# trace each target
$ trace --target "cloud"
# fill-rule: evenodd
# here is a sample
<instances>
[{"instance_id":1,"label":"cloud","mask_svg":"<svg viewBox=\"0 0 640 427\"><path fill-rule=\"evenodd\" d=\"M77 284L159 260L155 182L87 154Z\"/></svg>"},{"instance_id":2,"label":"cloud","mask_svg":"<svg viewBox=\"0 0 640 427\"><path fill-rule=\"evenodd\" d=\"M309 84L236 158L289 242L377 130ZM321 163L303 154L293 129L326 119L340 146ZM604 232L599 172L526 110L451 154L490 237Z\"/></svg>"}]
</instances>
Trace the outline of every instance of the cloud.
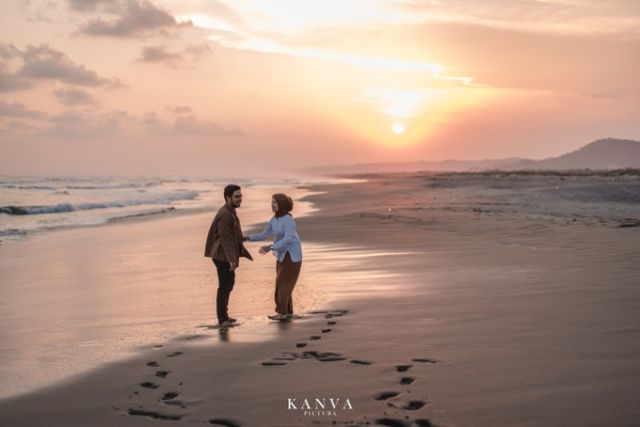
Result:
<instances>
[{"instance_id":1,"label":"cloud","mask_svg":"<svg viewBox=\"0 0 640 427\"><path fill-rule=\"evenodd\" d=\"M85 91L80 89L70 88L63 88L54 91L54 94L60 103L68 106L85 105L97 105L98 101L89 93Z\"/></svg>"},{"instance_id":2,"label":"cloud","mask_svg":"<svg viewBox=\"0 0 640 427\"><path fill-rule=\"evenodd\" d=\"M637 69L637 52L640 47L640 28L637 24L640 11L640 2L627 0L613 0L609 2L595 2L588 0L557 0L551 1L529 0L450 0L354 0L347 2L337 0L280 2L278 6L256 0L234 2L229 0L224 3L231 9L244 17L243 26L233 22L224 15L192 15L193 25L210 30L209 39L226 48L237 49L342 63L358 67L388 71L410 71L412 80L420 73L429 74L441 83L471 86L526 87L529 83L536 89L557 89L572 78L581 92L590 81L605 93L610 80L630 82L630 74ZM607 79L608 71L623 78ZM613 83L617 92L622 84ZM362 13L353 13L359 7Z\"/></svg>"},{"instance_id":3,"label":"cloud","mask_svg":"<svg viewBox=\"0 0 640 427\"><path fill-rule=\"evenodd\" d=\"M189 46L180 51L172 51L164 46L158 45L144 47L140 57L136 60L137 62L152 63L162 63L169 66L174 67L186 62L190 62L190 63L198 61L203 55L211 53L211 48L207 45L195 45Z\"/></svg>"},{"instance_id":4,"label":"cloud","mask_svg":"<svg viewBox=\"0 0 640 427\"><path fill-rule=\"evenodd\" d=\"M625 0L611 0L604 2L594 2L590 0L558 0L554 1L524 0L515 1L509 0L449 0L445 2L437 0L415 1L404 0L390 3L396 11L408 13L421 22L447 22L470 23L498 28L566 34L570 33L581 34L605 33L625 31L638 31L637 20L640 13L640 2Z\"/></svg>"},{"instance_id":5,"label":"cloud","mask_svg":"<svg viewBox=\"0 0 640 427\"><path fill-rule=\"evenodd\" d=\"M28 46L26 50L21 54L24 62L22 68L19 72L21 76L44 80L48 79L57 80L61 82L85 86L101 86L107 84L108 80L101 77L94 71L88 69L84 66L75 64L62 52L54 49L46 45L40 45L36 46Z\"/></svg>"},{"instance_id":6,"label":"cloud","mask_svg":"<svg viewBox=\"0 0 640 427\"><path fill-rule=\"evenodd\" d=\"M124 123L135 124L135 118L131 116L125 111L111 111L99 114L90 114L85 112L67 111L52 117L48 127L39 132L39 136L48 138L64 140L81 140L90 141L107 138L122 131Z\"/></svg>"},{"instance_id":7,"label":"cloud","mask_svg":"<svg viewBox=\"0 0 640 427\"><path fill-rule=\"evenodd\" d=\"M7 122L0 124L0 132L5 133L6 135L15 137L18 133L22 134L32 132L37 128L30 124L25 123L21 121L12 120Z\"/></svg>"},{"instance_id":8,"label":"cloud","mask_svg":"<svg viewBox=\"0 0 640 427\"><path fill-rule=\"evenodd\" d=\"M176 120L173 128L175 133L184 135L205 136L242 136L243 132L239 128L227 129L214 122L208 121L199 121L193 114L188 116L179 116Z\"/></svg>"},{"instance_id":9,"label":"cloud","mask_svg":"<svg viewBox=\"0 0 640 427\"><path fill-rule=\"evenodd\" d=\"M370 22L357 15L357 23L363 23L361 27L352 26L345 22L345 11L340 8L338 3L333 3L334 9L324 14L320 14L322 8L320 4L304 2L308 6L313 6L313 11L305 11L301 16L306 17L307 21L276 16L278 8L260 11L272 13L266 19L252 22L236 22L223 16L214 18L202 15L184 15L190 18L195 26L208 31L208 39L222 47L255 52L344 64L354 67L389 72L415 72L430 76L441 83L447 83L453 86L472 86L474 77L462 74L445 72L445 68L441 63L419 59L414 54L404 58L396 53L397 46L390 52L365 52L371 44L367 38L363 38L361 44L344 46L348 41L349 34L362 30L366 32L374 31L379 34L385 34L378 27L366 26ZM343 24L319 29L311 23L317 15L320 23L326 20L332 22L337 21ZM303 3L292 3L291 16L302 11ZM341 36L330 35L330 45L326 44L328 30ZM281 23L284 28L278 28L275 23ZM270 22L265 27L264 21ZM319 38L317 33L323 33ZM390 19L389 24L395 22Z\"/></svg>"},{"instance_id":10,"label":"cloud","mask_svg":"<svg viewBox=\"0 0 640 427\"><path fill-rule=\"evenodd\" d=\"M419 52L425 39L429 42L429 54L446 64L468 71L478 84L496 88L552 91L570 93L597 93L610 95L640 93L636 70L640 68L640 41L612 34L608 36L600 34L563 34L535 32L458 23L431 23L433 24L405 25L387 29L386 36L389 43L409 40L404 47L408 51Z\"/></svg>"},{"instance_id":11,"label":"cloud","mask_svg":"<svg viewBox=\"0 0 640 427\"><path fill-rule=\"evenodd\" d=\"M192 113L192 108L188 106L179 106L171 107L173 106L168 106L164 109L175 114L188 114Z\"/></svg>"},{"instance_id":12,"label":"cloud","mask_svg":"<svg viewBox=\"0 0 640 427\"><path fill-rule=\"evenodd\" d=\"M35 22L42 22L51 23L55 21L50 17L57 12L59 4L53 0L20 0L17 5L17 9L20 14L26 21Z\"/></svg>"},{"instance_id":13,"label":"cloud","mask_svg":"<svg viewBox=\"0 0 640 427\"><path fill-rule=\"evenodd\" d=\"M239 137L244 135L243 131L237 128L227 128L219 124L212 121L206 121L200 120L193 114L184 115L180 114L175 118L172 125L170 122L161 120L155 112L146 112L143 118L143 121L148 133L158 136L182 136L205 137ZM184 112L189 107L179 107L174 110L180 109L180 113Z\"/></svg>"},{"instance_id":14,"label":"cloud","mask_svg":"<svg viewBox=\"0 0 640 427\"><path fill-rule=\"evenodd\" d=\"M0 92L6 92L27 89L33 86L34 82L17 74L13 70L20 66L22 54L23 53L12 44L0 44Z\"/></svg>"},{"instance_id":15,"label":"cloud","mask_svg":"<svg viewBox=\"0 0 640 427\"><path fill-rule=\"evenodd\" d=\"M24 104L17 102L10 103L5 101L0 100L0 118L7 117L29 118L36 119L41 119L46 117L45 113L39 111L27 109Z\"/></svg>"},{"instance_id":16,"label":"cloud","mask_svg":"<svg viewBox=\"0 0 640 427\"><path fill-rule=\"evenodd\" d=\"M97 10L101 6L105 6L111 10L115 10L120 2L116 0L68 0L69 8L72 10L79 12L93 12Z\"/></svg>"},{"instance_id":17,"label":"cloud","mask_svg":"<svg viewBox=\"0 0 640 427\"><path fill-rule=\"evenodd\" d=\"M109 19L97 18L88 22L81 26L80 33L95 37L106 37L123 38L145 36L160 32L161 33L180 28L193 26L190 21L179 22L167 11L158 7L146 0L129 0L117 2L108 2L112 7L110 12L113 16ZM95 7L106 2L102 1L93 1Z\"/></svg>"},{"instance_id":18,"label":"cloud","mask_svg":"<svg viewBox=\"0 0 640 427\"><path fill-rule=\"evenodd\" d=\"M34 82L11 73L3 72L5 71L0 70L0 92L8 92L21 90L28 89L34 86Z\"/></svg>"},{"instance_id":19,"label":"cloud","mask_svg":"<svg viewBox=\"0 0 640 427\"><path fill-rule=\"evenodd\" d=\"M5 92L31 88L41 81L54 81L81 86L115 88L123 85L117 80L111 80L103 77L82 65L74 63L66 54L45 44L35 45L28 45L24 52L13 45L0 45L0 91Z\"/></svg>"}]
</instances>

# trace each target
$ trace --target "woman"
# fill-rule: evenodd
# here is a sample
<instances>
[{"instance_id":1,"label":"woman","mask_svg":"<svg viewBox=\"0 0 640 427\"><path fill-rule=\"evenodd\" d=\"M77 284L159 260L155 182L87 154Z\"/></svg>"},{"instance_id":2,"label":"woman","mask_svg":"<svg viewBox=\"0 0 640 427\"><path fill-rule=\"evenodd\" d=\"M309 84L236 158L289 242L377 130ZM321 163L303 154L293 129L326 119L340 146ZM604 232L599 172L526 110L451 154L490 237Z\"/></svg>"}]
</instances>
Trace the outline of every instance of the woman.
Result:
<instances>
[{"instance_id":1,"label":"woman","mask_svg":"<svg viewBox=\"0 0 640 427\"><path fill-rule=\"evenodd\" d=\"M291 318L293 313L292 298L292 293L300 273L302 258L301 242L296 230L296 225L291 213L293 202L291 198L281 193L272 195L271 207L274 215L261 233L246 236L247 241L262 241L274 234L274 240L273 244L260 247L259 253L263 255L270 251L277 257L276 270L275 299L277 315L267 316L273 320L287 320Z\"/></svg>"}]
</instances>

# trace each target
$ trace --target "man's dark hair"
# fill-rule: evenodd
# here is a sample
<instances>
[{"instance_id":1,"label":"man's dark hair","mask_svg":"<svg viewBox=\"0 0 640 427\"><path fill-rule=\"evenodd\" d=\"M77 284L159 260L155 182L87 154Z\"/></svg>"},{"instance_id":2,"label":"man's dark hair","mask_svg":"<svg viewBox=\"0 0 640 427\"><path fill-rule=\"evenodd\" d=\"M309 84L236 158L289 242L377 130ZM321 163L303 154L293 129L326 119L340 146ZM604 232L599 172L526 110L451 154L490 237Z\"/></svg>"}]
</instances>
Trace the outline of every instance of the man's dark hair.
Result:
<instances>
[{"instance_id":1,"label":"man's dark hair","mask_svg":"<svg viewBox=\"0 0 640 427\"><path fill-rule=\"evenodd\" d=\"M230 184L226 186L224 190L224 197L226 202L227 198L227 197L231 197L235 191L239 190L242 188L239 186L234 184Z\"/></svg>"}]
</instances>

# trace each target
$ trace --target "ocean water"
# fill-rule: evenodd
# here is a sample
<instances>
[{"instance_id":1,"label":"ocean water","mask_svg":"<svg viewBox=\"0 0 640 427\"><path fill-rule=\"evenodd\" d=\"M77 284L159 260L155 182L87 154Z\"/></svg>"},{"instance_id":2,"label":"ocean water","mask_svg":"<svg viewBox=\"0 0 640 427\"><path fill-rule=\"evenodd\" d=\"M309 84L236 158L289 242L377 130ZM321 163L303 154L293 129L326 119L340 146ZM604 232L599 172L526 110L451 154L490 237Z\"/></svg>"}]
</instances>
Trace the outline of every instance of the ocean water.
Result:
<instances>
[{"instance_id":1,"label":"ocean water","mask_svg":"<svg viewBox=\"0 0 640 427\"><path fill-rule=\"evenodd\" d=\"M45 231L60 229L102 225L129 218L144 219L173 212L188 213L208 212L212 209L212 200L221 200L221 189L231 180L227 179L164 178L80 177L0 177L0 241L15 239ZM230 181L244 187L266 186L273 187L287 187L320 182L316 179L280 179L248 178Z\"/></svg>"},{"instance_id":2,"label":"ocean water","mask_svg":"<svg viewBox=\"0 0 640 427\"><path fill-rule=\"evenodd\" d=\"M187 345L186 337L198 336L204 345L214 345L219 341L217 332L207 327L217 322L215 315L216 273L211 260L203 257L203 248L212 218L223 203L222 190L229 180L243 186L244 201L238 213L245 232L256 229L272 215L270 207L271 193L285 192L295 199L294 215L297 219L317 209L303 198L311 192L297 186L340 181L305 179L253 179L61 178L0 178L0 399L25 393L70 379L79 374L148 349L156 350L156 344ZM274 256L260 256L257 251L262 242L253 242L249 245L255 259L252 263L243 259L230 309L244 324L224 341L258 341L270 339L277 331L267 327L266 315L273 313ZM327 268L330 251L318 245L303 242L310 268L304 268L296 292L296 310L315 308L324 299L320 279Z\"/></svg>"}]
</instances>

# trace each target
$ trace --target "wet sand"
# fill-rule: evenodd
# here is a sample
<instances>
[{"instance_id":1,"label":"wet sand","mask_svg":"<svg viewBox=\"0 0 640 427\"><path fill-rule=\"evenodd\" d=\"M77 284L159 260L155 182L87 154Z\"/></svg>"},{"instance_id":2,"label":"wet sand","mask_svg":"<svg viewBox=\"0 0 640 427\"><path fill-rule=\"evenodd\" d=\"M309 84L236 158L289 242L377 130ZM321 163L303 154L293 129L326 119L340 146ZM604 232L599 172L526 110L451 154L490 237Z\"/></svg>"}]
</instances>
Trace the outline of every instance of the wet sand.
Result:
<instances>
[{"instance_id":1,"label":"wet sand","mask_svg":"<svg viewBox=\"0 0 640 427\"><path fill-rule=\"evenodd\" d=\"M238 339L252 322L224 333L202 326L206 340L175 337L126 360L104 366L59 385L0 402L0 425L143 425L151 423L262 426L359 425L415 426L588 425L633 426L640 415L637 385L640 381L640 264L640 227L632 226L639 218L638 183L593 179L567 183L554 177L536 178L537 186L520 178L411 176L376 176L366 183L313 187L326 193L309 197L321 210L297 221L306 248L304 285L324 293L322 305L290 323L257 321L253 332L269 334L269 339L253 342ZM260 276L252 264L245 269L239 282Z\"/></svg>"},{"instance_id":2,"label":"wet sand","mask_svg":"<svg viewBox=\"0 0 640 427\"><path fill-rule=\"evenodd\" d=\"M27 392L136 353L140 349L149 348L177 337L199 338L206 326L215 321L215 270L211 261L203 256L204 241L214 212L186 215L177 212L145 220L132 219L98 227L80 228L37 234L15 241L4 241L0 246L0 399ZM262 331L255 332L266 314L272 314L273 256L256 256L255 263L244 260L239 275L243 285L236 288L231 307L235 315L242 317L245 324L241 334L236 334L235 341L261 341L270 337ZM249 187L244 189L247 200L239 211L245 227L265 220L270 214L270 196L276 189ZM322 292L302 284L299 296L300 309L313 309L322 299ZM308 213L311 204L300 202L298 208L301 216ZM221 202L211 199L212 210ZM244 275L249 266L252 274ZM298 197L308 193L297 191Z\"/></svg>"}]
</instances>

